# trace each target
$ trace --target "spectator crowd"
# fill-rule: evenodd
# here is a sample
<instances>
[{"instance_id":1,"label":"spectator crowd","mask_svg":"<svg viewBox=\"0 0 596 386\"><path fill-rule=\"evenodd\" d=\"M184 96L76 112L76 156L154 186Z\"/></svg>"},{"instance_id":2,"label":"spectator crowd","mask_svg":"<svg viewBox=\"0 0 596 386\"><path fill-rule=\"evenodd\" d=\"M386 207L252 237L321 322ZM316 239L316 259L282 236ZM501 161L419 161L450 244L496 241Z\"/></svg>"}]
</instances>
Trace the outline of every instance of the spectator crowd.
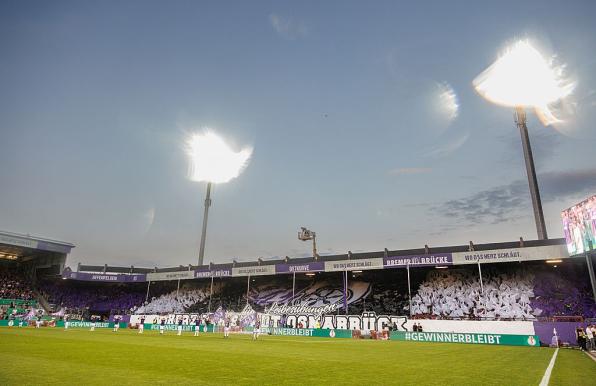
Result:
<instances>
[{"instance_id":1,"label":"spectator crowd","mask_svg":"<svg viewBox=\"0 0 596 386\"><path fill-rule=\"evenodd\" d=\"M0 268L0 299L11 299L32 300L35 298L34 293L22 274L16 270L11 270Z\"/></svg>"}]
</instances>

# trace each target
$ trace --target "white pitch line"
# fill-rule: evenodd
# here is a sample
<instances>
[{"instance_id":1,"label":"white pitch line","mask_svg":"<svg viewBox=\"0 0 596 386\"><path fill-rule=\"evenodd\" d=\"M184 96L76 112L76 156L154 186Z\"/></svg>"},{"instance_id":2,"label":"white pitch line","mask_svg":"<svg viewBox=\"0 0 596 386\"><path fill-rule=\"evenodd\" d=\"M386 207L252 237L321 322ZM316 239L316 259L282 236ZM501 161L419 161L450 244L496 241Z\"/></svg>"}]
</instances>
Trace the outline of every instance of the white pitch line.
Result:
<instances>
[{"instance_id":1,"label":"white pitch line","mask_svg":"<svg viewBox=\"0 0 596 386\"><path fill-rule=\"evenodd\" d=\"M596 362L596 356L587 351L584 351L585 354L591 359Z\"/></svg>"},{"instance_id":2,"label":"white pitch line","mask_svg":"<svg viewBox=\"0 0 596 386\"><path fill-rule=\"evenodd\" d=\"M557 348L554 353L552 357L540 383L539 386L548 386L553 368L555 363L559 348Z\"/></svg>"}]
</instances>

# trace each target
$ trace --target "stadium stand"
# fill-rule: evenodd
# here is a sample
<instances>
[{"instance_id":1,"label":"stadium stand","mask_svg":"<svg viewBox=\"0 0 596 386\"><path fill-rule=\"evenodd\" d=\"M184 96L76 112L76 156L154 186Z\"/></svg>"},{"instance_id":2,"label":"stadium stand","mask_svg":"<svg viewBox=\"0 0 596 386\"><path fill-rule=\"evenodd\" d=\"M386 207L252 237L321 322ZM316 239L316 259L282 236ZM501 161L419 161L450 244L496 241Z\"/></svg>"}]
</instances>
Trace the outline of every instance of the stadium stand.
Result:
<instances>
[{"instance_id":1,"label":"stadium stand","mask_svg":"<svg viewBox=\"0 0 596 386\"><path fill-rule=\"evenodd\" d=\"M565 315L577 315L585 309L555 307L561 300L552 294L541 297L535 295L543 293L542 279L548 272L536 275L524 269L502 271L494 268L487 270L484 282L484 295L482 295L477 274L472 270L429 270L425 280L420 283L412 295L412 315L418 317L470 319L534 319L538 316ZM356 314L366 311L373 311L378 314L409 315L408 294L403 282L387 281L380 273L377 277L369 272L368 277L350 280L348 291L349 313ZM149 302L139 301L136 306L127 307L140 298L140 294L121 307L115 300L110 303L113 308L132 308L135 314L198 312L207 312L209 308L209 287L205 284L188 282L181 287L179 291L173 290L151 298ZM294 299L296 303L314 306L342 302L343 290L339 281L323 278L297 283ZM282 303L292 302L292 287L285 282L272 277L252 287L249 293L249 303L254 310L261 311L275 302ZM211 311L219 308L232 311L240 311L246 304L246 288L231 281L215 284L210 307ZM574 289L572 282L564 285L577 298L572 304L590 303L589 293ZM84 292L79 292L75 299L85 298ZM93 303L68 303L72 306ZM541 309L540 304L554 304Z\"/></svg>"},{"instance_id":2,"label":"stadium stand","mask_svg":"<svg viewBox=\"0 0 596 386\"><path fill-rule=\"evenodd\" d=\"M134 313L139 314L150 314L173 313L182 313L187 311L195 304L204 302L209 296L209 292L203 288L198 289L188 288L183 288L178 291L167 293L157 297L153 297L151 301L144 304L133 309Z\"/></svg>"},{"instance_id":3,"label":"stadium stand","mask_svg":"<svg viewBox=\"0 0 596 386\"><path fill-rule=\"evenodd\" d=\"M31 309L37 307L37 302L35 298L34 292L32 287L23 274L17 269L11 269L3 266L0 270L0 319L7 319L12 318L29 313Z\"/></svg>"},{"instance_id":4,"label":"stadium stand","mask_svg":"<svg viewBox=\"0 0 596 386\"><path fill-rule=\"evenodd\" d=\"M478 274L473 268L425 269L418 281L413 281L412 302L412 316L416 318L453 319L533 320L540 317L583 315L587 317L596 317L596 310L590 297L589 283L570 279L574 277L573 267L559 268L555 271L550 267L509 265L504 264L485 268L483 272L483 292ZM209 285L205 282L188 281L179 291L173 290L154 297L148 302L141 302L134 309L135 314L198 312L219 309L240 312L246 304L246 283L238 280L225 279L215 283L209 309ZM382 271L373 271L360 275L353 275L349 281L347 299L350 314L358 314L368 310L378 314L409 315L409 303L407 286L403 280L395 280L395 274ZM343 303L343 292L341 281L329 274L322 274L310 279L302 278L296 285L294 303L315 306L333 303ZM260 278L258 283L251 285L248 301L252 308L261 312L275 302L283 304L292 302L292 283L285 278L272 276Z\"/></svg>"},{"instance_id":5,"label":"stadium stand","mask_svg":"<svg viewBox=\"0 0 596 386\"><path fill-rule=\"evenodd\" d=\"M46 297L56 311L65 307L73 312L85 309L98 313L125 313L145 300L146 293L145 286L135 283L126 285L116 284L111 284L75 282L59 280L45 280L39 283L40 292Z\"/></svg>"},{"instance_id":6,"label":"stadium stand","mask_svg":"<svg viewBox=\"0 0 596 386\"><path fill-rule=\"evenodd\" d=\"M0 299L0 319L8 319L12 317L16 317L20 315L25 315L29 313L33 308L37 307L37 301L33 300L11 299Z\"/></svg>"},{"instance_id":7,"label":"stadium stand","mask_svg":"<svg viewBox=\"0 0 596 386\"><path fill-rule=\"evenodd\" d=\"M426 280L420 284L416 294L412 298L412 315L419 317L470 319L499 319L532 320L538 317L573 316L581 315L587 318L596 317L596 308L590 294L589 283L585 280L578 279L574 266L558 267L555 271L549 267L535 266L524 267L503 265L488 268L483 271L483 281L484 291L482 291L477 272L469 268L429 271Z\"/></svg>"},{"instance_id":8,"label":"stadium stand","mask_svg":"<svg viewBox=\"0 0 596 386\"><path fill-rule=\"evenodd\" d=\"M409 315L409 301L406 275L405 271L389 272L384 271L376 272L366 272L361 274L357 274L354 278L370 283L370 291L367 295L355 300L353 303L349 304L348 314L360 314L366 311L372 311L379 315Z\"/></svg>"},{"instance_id":9,"label":"stadium stand","mask_svg":"<svg viewBox=\"0 0 596 386\"><path fill-rule=\"evenodd\" d=\"M534 282L534 297L531 304L535 311L536 316L560 317L567 316L583 316L586 318L596 318L596 304L592 298L590 285L589 281L580 279L583 277L576 270L568 268L557 269L557 272L549 271L537 271Z\"/></svg>"},{"instance_id":10,"label":"stadium stand","mask_svg":"<svg viewBox=\"0 0 596 386\"><path fill-rule=\"evenodd\" d=\"M152 297L149 301L145 302L134 308L134 313L139 314L197 312L207 312L209 309L214 310L218 308L229 310L237 311L243 308L246 303L246 287L237 280L226 280L224 281L215 281L213 289L213 293L211 297L211 304L209 304L209 298L210 286L204 282L198 282L188 281L181 286L180 289L171 289L167 292L163 291L161 295ZM152 287L159 284L151 284Z\"/></svg>"},{"instance_id":11,"label":"stadium stand","mask_svg":"<svg viewBox=\"0 0 596 386\"><path fill-rule=\"evenodd\" d=\"M56 314L103 315L126 314L203 313L220 309L239 313L248 303L255 311L262 312L273 303L318 306L334 303L340 304L340 313L359 314L372 311L379 315L402 315L417 318L448 319L498 319L533 320L554 317L596 317L596 307L591 299L590 287L584 261L570 258L558 267L547 264L543 260L482 264L482 286L478 273L479 266L475 263L446 266L415 266L408 269L374 269L348 272L348 286L345 294L348 310L344 309L343 271L317 272L302 272L245 277L225 275L215 277L212 295L210 277L196 275L193 279L169 280L163 275L191 271L199 268L191 265L166 268L112 267L106 265L88 266L79 265L76 272L66 269L58 276L56 268L64 262L65 254L53 255L41 249L45 244L38 243L36 264L27 270L27 260L6 260L10 267L0 270L2 298L36 299L47 312ZM475 253L479 251L558 246L563 244L563 240L531 241L433 248L431 253ZM413 255L427 256L431 251L427 248L418 250L388 251L320 257L326 262ZM214 264L203 267L214 271L278 264L303 264L313 262L311 257L285 260ZM4 251L19 251L23 256L31 250L8 245ZM39 239L11 236L11 240L17 238L19 243L34 242ZM145 275L162 275L154 281L145 281Z\"/></svg>"},{"instance_id":12,"label":"stadium stand","mask_svg":"<svg viewBox=\"0 0 596 386\"><path fill-rule=\"evenodd\" d=\"M16 269L0 268L0 299L9 299L32 300L34 299L34 294L30 285L26 280L23 274Z\"/></svg>"},{"instance_id":13,"label":"stadium stand","mask_svg":"<svg viewBox=\"0 0 596 386\"><path fill-rule=\"evenodd\" d=\"M286 281L281 282L276 280L253 287L249 295L249 301L258 309L262 309L276 302L282 304L292 302L309 306L321 306L327 304L343 302L343 289L340 281L336 275L322 274L311 280L303 280L298 282L292 299L292 285ZM350 304L367 296L370 292L370 283L360 280L353 280L348 283L347 299L347 303Z\"/></svg>"},{"instance_id":14,"label":"stadium stand","mask_svg":"<svg viewBox=\"0 0 596 386\"><path fill-rule=\"evenodd\" d=\"M429 272L427 278L419 287L417 293L412 299L412 314L418 316L461 318L534 319L530 302L530 298L534 297L532 281L534 277L523 269L512 272L499 272L495 269L487 270L482 289L478 273L467 269L458 269L456 270L434 270Z\"/></svg>"},{"instance_id":15,"label":"stadium stand","mask_svg":"<svg viewBox=\"0 0 596 386\"><path fill-rule=\"evenodd\" d=\"M433 267L420 267L412 271L412 318L532 320L556 317L571 317L596 318L596 306L591 298L590 285L581 262L568 262L557 267L542 263L507 263L487 265L483 269L483 292L481 288L477 268L473 265L437 269ZM33 285L18 268L0 267L0 314L4 319L15 311L22 315L38 307L35 289L55 306L49 311L58 314L98 314L105 315L133 313L139 314L196 312L201 313L218 309L240 312L246 305L247 280L242 278L216 278L210 299L210 280L184 280L177 292L177 281L152 282L148 293L146 283L106 283L46 278ZM275 302L282 304L292 302L314 306L343 302L343 291L340 273L319 273L314 276L299 275L292 299L292 275L280 275L264 276L251 279L248 302L254 310L261 312ZM410 315L407 282L404 270L373 270L362 273L350 273L347 295L348 313L359 314L365 311L373 311L379 315Z\"/></svg>"}]
</instances>

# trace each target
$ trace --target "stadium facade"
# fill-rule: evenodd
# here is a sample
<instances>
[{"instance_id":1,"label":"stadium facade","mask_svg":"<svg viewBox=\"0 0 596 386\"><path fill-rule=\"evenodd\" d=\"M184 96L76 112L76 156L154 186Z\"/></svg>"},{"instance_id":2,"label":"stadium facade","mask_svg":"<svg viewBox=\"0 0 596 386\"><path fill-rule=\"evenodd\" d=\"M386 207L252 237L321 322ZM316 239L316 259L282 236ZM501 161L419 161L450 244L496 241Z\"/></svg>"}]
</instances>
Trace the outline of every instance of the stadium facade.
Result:
<instances>
[{"instance_id":1,"label":"stadium facade","mask_svg":"<svg viewBox=\"0 0 596 386\"><path fill-rule=\"evenodd\" d=\"M45 275L58 274L62 272L68 255L75 246L71 243L34 236L3 231L0 231L0 263L7 265L18 265L33 270L38 271L39 275Z\"/></svg>"}]
</instances>

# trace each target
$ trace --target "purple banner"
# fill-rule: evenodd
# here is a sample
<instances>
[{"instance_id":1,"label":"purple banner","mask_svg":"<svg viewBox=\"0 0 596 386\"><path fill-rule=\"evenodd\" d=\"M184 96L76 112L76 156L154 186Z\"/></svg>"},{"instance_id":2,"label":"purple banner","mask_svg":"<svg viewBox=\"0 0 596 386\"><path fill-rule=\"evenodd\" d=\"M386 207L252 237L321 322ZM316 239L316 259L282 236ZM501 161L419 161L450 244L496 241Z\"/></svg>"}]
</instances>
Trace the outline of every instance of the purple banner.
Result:
<instances>
[{"instance_id":1,"label":"purple banner","mask_svg":"<svg viewBox=\"0 0 596 386\"><path fill-rule=\"evenodd\" d=\"M275 266L276 270L276 273L312 272L320 271L324 271L324 262L309 262L311 263L285 264L278 264Z\"/></svg>"},{"instance_id":2,"label":"purple banner","mask_svg":"<svg viewBox=\"0 0 596 386\"><path fill-rule=\"evenodd\" d=\"M119 322L122 323L130 323L131 315L118 315L119 317ZM111 314L109 315L108 321L113 323L114 321L114 317L117 315Z\"/></svg>"},{"instance_id":3,"label":"purple banner","mask_svg":"<svg viewBox=\"0 0 596 386\"><path fill-rule=\"evenodd\" d=\"M63 271L62 276L63 279L68 279L84 281L109 282L146 282L146 274L107 274L95 273L73 272L68 268Z\"/></svg>"},{"instance_id":4,"label":"purple banner","mask_svg":"<svg viewBox=\"0 0 596 386\"><path fill-rule=\"evenodd\" d=\"M201 270L195 270L195 278L200 278L221 277L231 277L232 273L231 269L216 269L214 270L205 269Z\"/></svg>"},{"instance_id":5,"label":"purple banner","mask_svg":"<svg viewBox=\"0 0 596 386\"><path fill-rule=\"evenodd\" d=\"M451 265L453 262L451 253L442 253L438 254L411 255L403 256L398 256L388 257L384 258L384 268L400 267L415 266L426 266L447 265Z\"/></svg>"},{"instance_id":6,"label":"purple banner","mask_svg":"<svg viewBox=\"0 0 596 386\"><path fill-rule=\"evenodd\" d=\"M575 332L576 328L582 328L585 332L586 323L572 322L535 322L533 323L535 334L539 336L541 343L548 345L552 343L555 330L559 340L563 343L568 343L573 346L577 346L578 344L577 338Z\"/></svg>"}]
</instances>

